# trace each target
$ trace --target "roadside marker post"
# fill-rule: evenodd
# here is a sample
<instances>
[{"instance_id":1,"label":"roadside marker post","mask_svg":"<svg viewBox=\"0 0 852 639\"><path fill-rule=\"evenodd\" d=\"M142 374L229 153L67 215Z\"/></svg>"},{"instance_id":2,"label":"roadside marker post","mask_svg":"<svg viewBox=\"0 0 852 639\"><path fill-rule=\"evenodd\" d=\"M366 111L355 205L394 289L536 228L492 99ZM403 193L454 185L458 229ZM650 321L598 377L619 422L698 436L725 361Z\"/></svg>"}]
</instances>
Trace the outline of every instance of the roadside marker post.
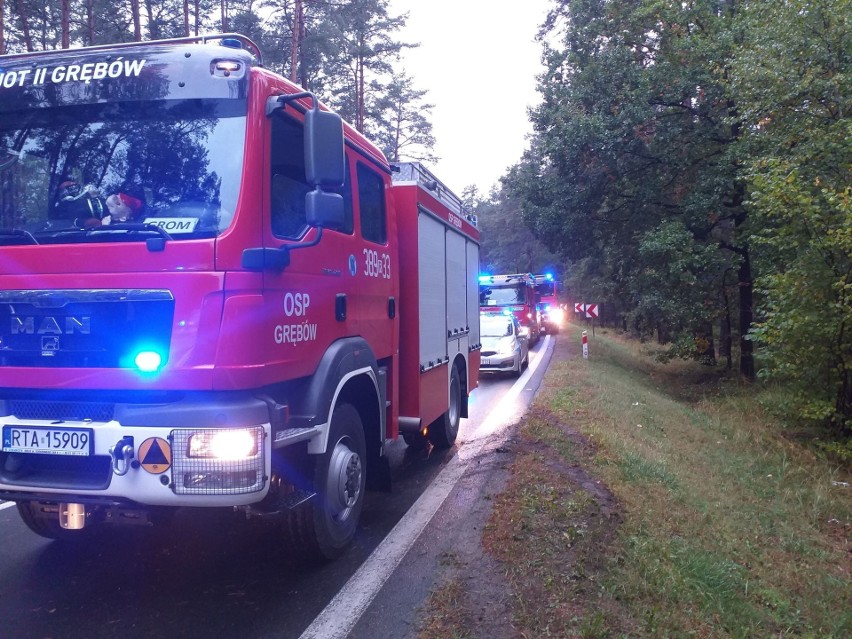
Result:
<instances>
[{"instance_id":1,"label":"roadside marker post","mask_svg":"<svg viewBox=\"0 0 852 639\"><path fill-rule=\"evenodd\" d=\"M588 340L587 331L582 331L582 350L584 359L588 359L589 352L588 349Z\"/></svg>"},{"instance_id":2,"label":"roadside marker post","mask_svg":"<svg viewBox=\"0 0 852 639\"><path fill-rule=\"evenodd\" d=\"M585 304L584 307L586 319L587 318L591 320L592 337L595 333L594 319L598 317L598 303L593 304Z\"/></svg>"}]
</instances>

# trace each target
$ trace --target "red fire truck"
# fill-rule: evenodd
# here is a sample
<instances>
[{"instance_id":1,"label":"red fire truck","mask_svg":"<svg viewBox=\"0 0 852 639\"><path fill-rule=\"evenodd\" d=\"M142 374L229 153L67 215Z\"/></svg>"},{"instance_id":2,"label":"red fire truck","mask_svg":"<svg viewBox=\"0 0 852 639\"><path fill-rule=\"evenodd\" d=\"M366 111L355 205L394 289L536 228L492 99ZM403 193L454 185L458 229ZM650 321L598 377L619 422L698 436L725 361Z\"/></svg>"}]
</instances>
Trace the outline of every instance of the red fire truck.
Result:
<instances>
[{"instance_id":1,"label":"red fire truck","mask_svg":"<svg viewBox=\"0 0 852 639\"><path fill-rule=\"evenodd\" d=\"M524 334L528 336L530 344L535 344L539 339L541 330L540 315L536 299L535 279L531 273L521 273L523 274L479 275L480 309L482 313L490 313L508 311L516 316Z\"/></svg>"},{"instance_id":2,"label":"red fire truck","mask_svg":"<svg viewBox=\"0 0 852 639\"><path fill-rule=\"evenodd\" d=\"M554 278L552 273L547 273L534 276L537 299L541 315L541 322L543 330L549 334L553 334L558 333L564 321L564 311L561 306L558 297L558 283Z\"/></svg>"},{"instance_id":3,"label":"red fire truck","mask_svg":"<svg viewBox=\"0 0 852 639\"><path fill-rule=\"evenodd\" d=\"M256 45L232 34L4 56L0 66L0 498L15 501L23 521L36 533L51 538L73 538L104 524L151 524L181 507L231 507L250 517L279 517L287 542L326 558L338 556L354 537L367 486L383 487L390 479L384 450L387 440L428 438L437 447L451 447L479 377L478 230L458 198L419 164L392 167L375 146L319 103L317 98L263 67Z\"/></svg>"}]
</instances>

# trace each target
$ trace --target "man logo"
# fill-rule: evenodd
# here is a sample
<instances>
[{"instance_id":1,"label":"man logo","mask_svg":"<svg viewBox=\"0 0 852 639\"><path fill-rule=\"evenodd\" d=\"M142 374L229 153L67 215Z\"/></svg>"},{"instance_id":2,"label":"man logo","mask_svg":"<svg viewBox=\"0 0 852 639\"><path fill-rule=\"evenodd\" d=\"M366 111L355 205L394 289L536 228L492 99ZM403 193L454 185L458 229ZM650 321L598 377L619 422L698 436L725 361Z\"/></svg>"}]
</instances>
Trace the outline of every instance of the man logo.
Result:
<instances>
[{"instance_id":1,"label":"man logo","mask_svg":"<svg viewBox=\"0 0 852 639\"><path fill-rule=\"evenodd\" d=\"M57 318L52 316L36 317L11 315L11 335L23 334L28 335L67 335L76 334L87 335L91 334L91 317L87 316L75 317L70 316Z\"/></svg>"}]
</instances>

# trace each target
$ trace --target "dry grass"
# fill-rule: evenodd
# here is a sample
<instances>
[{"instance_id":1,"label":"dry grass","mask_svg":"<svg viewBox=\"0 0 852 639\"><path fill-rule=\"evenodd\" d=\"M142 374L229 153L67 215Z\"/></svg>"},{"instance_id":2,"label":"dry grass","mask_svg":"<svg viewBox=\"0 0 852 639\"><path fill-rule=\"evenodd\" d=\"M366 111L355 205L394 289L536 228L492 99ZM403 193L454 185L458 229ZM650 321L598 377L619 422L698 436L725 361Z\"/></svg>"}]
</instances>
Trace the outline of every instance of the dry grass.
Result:
<instances>
[{"instance_id":1,"label":"dry grass","mask_svg":"<svg viewBox=\"0 0 852 639\"><path fill-rule=\"evenodd\" d=\"M420 639L473 639L473 635L469 632L470 623L465 612L465 602L466 594L464 588L458 580L454 579L445 583L431 593L425 607L428 612L425 622L419 633Z\"/></svg>"}]
</instances>

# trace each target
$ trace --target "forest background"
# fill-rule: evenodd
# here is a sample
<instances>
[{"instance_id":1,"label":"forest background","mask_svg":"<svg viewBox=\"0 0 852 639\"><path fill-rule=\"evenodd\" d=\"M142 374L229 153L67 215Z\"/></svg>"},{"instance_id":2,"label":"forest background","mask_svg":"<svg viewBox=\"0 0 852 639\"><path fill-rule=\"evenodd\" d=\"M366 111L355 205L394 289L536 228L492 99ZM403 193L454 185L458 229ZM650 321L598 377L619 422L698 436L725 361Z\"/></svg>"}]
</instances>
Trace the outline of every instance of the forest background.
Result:
<instances>
[{"instance_id":1,"label":"forest background","mask_svg":"<svg viewBox=\"0 0 852 639\"><path fill-rule=\"evenodd\" d=\"M567 301L593 301L601 305L602 321L639 337L668 345L661 356L696 358L712 366L720 359L744 381L784 387L773 395L776 409L794 424L808 424L831 434L833 452L852 460L852 257L850 78L852 0L632 0L555 0L539 34L546 71L537 78L542 102L530 112L534 130L525 153L488 195L466 188L462 198L480 217L483 237L482 269L491 273L555 270ZM407 17L390 15L388 0L0 0L0 54L221 32L239 32L259 43L267 66L315 93L382 148L390 160L435 160L428 94L402 67L400 52L415 45L396 38Z\"/></svg>"}]
</instances>

